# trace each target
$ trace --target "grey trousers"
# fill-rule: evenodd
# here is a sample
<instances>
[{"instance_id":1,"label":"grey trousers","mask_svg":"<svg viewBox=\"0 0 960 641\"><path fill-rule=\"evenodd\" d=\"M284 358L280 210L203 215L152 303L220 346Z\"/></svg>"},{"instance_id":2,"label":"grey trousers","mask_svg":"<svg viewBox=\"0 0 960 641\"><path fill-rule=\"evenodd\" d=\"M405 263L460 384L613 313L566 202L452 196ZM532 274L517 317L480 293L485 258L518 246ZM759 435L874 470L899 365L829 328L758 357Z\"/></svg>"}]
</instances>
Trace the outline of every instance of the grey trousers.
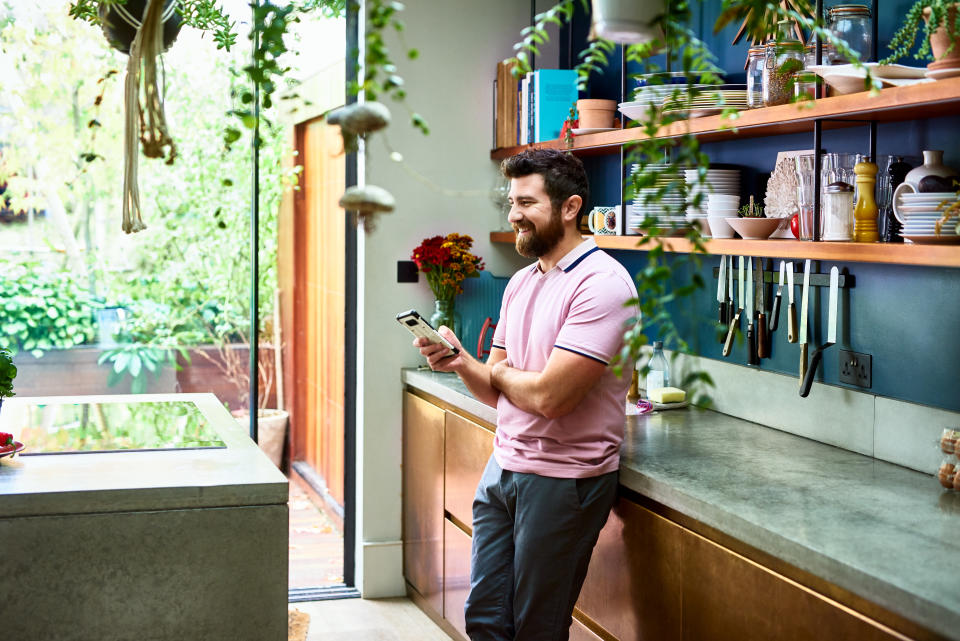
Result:
<instances>
[{"instance_id":1,"label":"grey trousers","mask_svg":"<svg viewBox=\"0 0 960 641\"><path fill-rule=\"evenodd\" d=\"M488 462L474 498L470 593L465 604L466 631L472 641L567 641L572 612L584 580L592 551L615 500L618 483L618 472L582 479L555 478L502 470L492 455Z\"/></svg>"}]
</instances>

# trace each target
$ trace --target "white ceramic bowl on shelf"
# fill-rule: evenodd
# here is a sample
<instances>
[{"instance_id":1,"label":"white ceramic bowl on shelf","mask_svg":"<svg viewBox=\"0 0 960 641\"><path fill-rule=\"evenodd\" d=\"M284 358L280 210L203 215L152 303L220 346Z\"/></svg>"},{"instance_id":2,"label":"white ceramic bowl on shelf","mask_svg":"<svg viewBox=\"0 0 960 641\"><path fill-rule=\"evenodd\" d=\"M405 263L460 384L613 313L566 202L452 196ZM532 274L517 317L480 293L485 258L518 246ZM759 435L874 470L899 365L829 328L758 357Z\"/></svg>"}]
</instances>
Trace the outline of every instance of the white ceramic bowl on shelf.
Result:
<instances>
[{"instance_id":1,"label":"white ceramic bowl on shelf","mask_svg":"<svg viewBox=\"0 0 960 641\"><path fill-rule=\"evenodd\" d=\"M708 216L707 221L713 238L734 238L734 229L728 224L726 216Z\"/></svg>"},{"instance_id":2,"label":"white ceramic bowl on shelf","mask_svg":"<svg viewBox=\"0 0 960 641\"><path fill-rule=\"evenodd\" d=\"M782 222L780 218L750 218L728 217L726 221L743 239L766 240L779 227Z\"/></svg>"}]
</instances>

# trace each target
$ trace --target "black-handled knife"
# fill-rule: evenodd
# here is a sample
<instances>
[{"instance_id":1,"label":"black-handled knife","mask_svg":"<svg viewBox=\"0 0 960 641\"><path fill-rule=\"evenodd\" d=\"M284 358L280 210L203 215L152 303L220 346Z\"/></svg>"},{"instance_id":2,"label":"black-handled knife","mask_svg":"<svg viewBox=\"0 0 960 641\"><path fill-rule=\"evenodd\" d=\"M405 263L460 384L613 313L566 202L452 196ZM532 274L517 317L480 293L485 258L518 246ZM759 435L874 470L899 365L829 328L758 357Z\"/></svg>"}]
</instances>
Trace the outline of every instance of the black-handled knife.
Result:
<instances>
[{"instance_id":1,"label":"black-handled knife","mask_svg":"<svg viewBox=\"0 0 960 641\"><path fill-rule=\"evenodd\" d=\"M775 296L772 304L772 308L769 323L769 330L771 333L776 331L778 327L780 307L785 275L785 261L781 260L779 274L779 282Z\"/></svg>"},{"instance_id":2,"label":"black-handled knife","mask_svg":"<svg viewBox=\"0 0 960 641\"><path fill-rule=\"evenodd\" d=\"M822 358L823 352L836 342L836 337L838 302L838 285L839 275L838 268L835 266L831 268L830 277L829 303L828 312L828 331L827 342L816 349L812 356L804 376L800 392L800 397L807 397L810 391L814 376Z\"/></svg>"}]
</instances>

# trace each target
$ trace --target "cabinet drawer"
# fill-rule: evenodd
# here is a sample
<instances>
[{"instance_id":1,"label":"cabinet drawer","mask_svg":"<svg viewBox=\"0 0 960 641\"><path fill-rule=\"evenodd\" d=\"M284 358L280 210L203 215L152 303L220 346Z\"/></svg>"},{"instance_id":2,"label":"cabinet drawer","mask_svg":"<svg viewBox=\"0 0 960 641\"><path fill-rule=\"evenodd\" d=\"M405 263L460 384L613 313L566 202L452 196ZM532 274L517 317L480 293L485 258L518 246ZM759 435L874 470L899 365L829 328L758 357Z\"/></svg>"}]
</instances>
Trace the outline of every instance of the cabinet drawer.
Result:
<instances>
[{"instance_id":1,"label":"cabinet drawer","mask_svg":"<svg viewBox=\"0 0 960 641\"><path fill-rule=\"evenodd\" d=\"M445 519L444 524L445 533L444 566L445 577L444 588L444 607L443 616L463 637L467 637L465 628L464 605L469 592L470 582L471 538L450 521Z\"/></svg>"},{"instance_id":2,"label":"cabinet drawer","mask_svg":"<svg viewBox=\"0 0 960 641\"><path fill-rule=\"evenodd\" d=\"M681 562L682 528L636 504L620 497L612 511L595 547L577 607L585 615L605 630L622 641L638 639L655 639L659 641L679 640L681 620Z\"/></svg>"},{"instance_id":3,"label":"cabinet drawer","mask_svg":"<svg viewBox=\"0 0 960 641\"><path fill-rule=\"evenodd\" d=\"M444 410L412 394L404 393L402 458L403 556L404 575L437 614L442 613L443 563L443 462Z\"/></svg>"},{"instance_id":4,"label":"cabinet drawer","mask_svg":"<svg viewBox=\"0 0 960 641\"><path fill-rule=\"evenodd\" d=\"M698 535L684 531L683 560L683 636L684 640L739 641L746 639L763 639L767 641L818 641L826 638L865 641L904 641L908 638L868 618Z\"/></svg>"},{"instance_id":5,"label":"cabinet drawer","mask_svg":"<svg viewBox=\"0 0 960 641\"><path fill-rule=\"evenodd\" d=\"M487 462L493 451L493 433L479 424L447 411L445 426L445 509L459 521L472 528L472 502L480 479Z\"/></svg>"}]
</instances>

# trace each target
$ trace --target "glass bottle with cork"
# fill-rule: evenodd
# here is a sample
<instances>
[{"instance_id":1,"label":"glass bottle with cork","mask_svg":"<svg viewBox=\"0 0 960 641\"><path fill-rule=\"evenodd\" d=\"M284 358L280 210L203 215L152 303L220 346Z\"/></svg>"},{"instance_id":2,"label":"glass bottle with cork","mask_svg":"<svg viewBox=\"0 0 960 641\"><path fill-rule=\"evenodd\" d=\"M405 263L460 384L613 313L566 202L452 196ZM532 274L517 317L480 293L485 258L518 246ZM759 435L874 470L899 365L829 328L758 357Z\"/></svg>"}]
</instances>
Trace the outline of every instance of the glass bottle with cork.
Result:
<instances>
[{"instance_id":1,"label":"glass bottle with cork","mask_svg":"<svg viewBox=\"0 0 960 641\"><path fill-rule=\"evenodd\" d=\"M645 388L648 398L651 390L670 386L670 376L669 365L663 353L663 345L662 341L655 341L653 346L654 350L649 362L645 382Z\"/></svg>"}]
</instances>

